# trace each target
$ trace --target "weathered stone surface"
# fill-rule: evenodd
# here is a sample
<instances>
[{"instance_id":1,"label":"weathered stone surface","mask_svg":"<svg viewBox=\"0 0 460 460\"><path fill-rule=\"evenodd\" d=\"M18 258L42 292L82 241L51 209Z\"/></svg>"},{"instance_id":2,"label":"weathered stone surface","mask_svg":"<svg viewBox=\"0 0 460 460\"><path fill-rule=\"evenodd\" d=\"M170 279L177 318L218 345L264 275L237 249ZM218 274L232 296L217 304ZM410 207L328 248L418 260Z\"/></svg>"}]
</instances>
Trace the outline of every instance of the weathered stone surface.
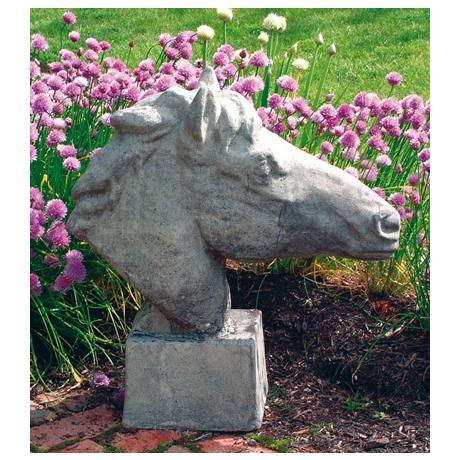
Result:
<instances>
[{"instance_id":1,"label":"weathered stone surface","mask_svg":"<svg viewBox=\"0 0 460 460\"><path fill-rule=\"evenodd\" d=\"M158 334L150 336L132 332L127 342L126 363L126 394L124 406L123 425L128 428L183 429L220 431L249 431L259 428L262 422L268 385L266 373L261 311L231 310L229 319L233 327L231 332L223 332L210 336L180 337Z\"/></svg>"},{"instance_id":2,"label":"weathered stone surface","mask_svg":"<svg viewBox=\"0 0 460 460\"><path fill-rule=\"evenodd\" d=\"M76 206L67 223L70 231L87 239L95 251L100 254L172 322L185 331L213 334L226 326L230 297L225 274L225 260L261 261L279 257L307 257L324 254L363 259L389 258L398 247L400 221L398 213L384 200L359 181L343 171L305 153L264 128L253 106L241 95L233 91L220 90L213 70L208 67L204 71L196 91L174 88L140 101L135 106L111 115L116 134L103 150L97 154L74 188L73 195Z\"/></svg>"}]
</instances>

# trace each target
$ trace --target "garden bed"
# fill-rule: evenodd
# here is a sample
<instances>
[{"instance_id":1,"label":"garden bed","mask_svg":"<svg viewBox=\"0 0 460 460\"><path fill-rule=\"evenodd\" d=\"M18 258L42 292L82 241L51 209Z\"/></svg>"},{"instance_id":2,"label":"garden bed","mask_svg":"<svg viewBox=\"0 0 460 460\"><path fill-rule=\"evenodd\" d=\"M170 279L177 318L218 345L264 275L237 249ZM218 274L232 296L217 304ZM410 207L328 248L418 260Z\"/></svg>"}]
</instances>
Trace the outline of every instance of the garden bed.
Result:
<instances>
[{"instance_id":1,"label":"garden bed","mask_svg":"<svg viewBox=\"0 0 460 460\"><path fill-rule=\"evenodd\" d=\"M263 313L266 359L269 383L266 412L260 431L250 434L262 443L271 440L281 441L280 446L293 452L430 452L430 343L428 334L409 327L394 331L380 340L358 370L359 362L381 333L382 325L378 317L391 322L391 315L414 309L413 301L409 298L384 298L369 299L356 293L351 300L349 293L326 294L300 277L272 275L266 277L256 275L252 272L228 270L234 308L260 308ZM123 382L123 357L119 357L118 374L109 364L101 369L111 380L108 388L96 388L90 393L90 382L85 382L81 387L89 389L86 409L107 402L121 411L122 407L113 397ZM48 384L57 388L62 382L56 378ZM44 390L34 387L31 397Z\"/></svg>"}]
</instances>

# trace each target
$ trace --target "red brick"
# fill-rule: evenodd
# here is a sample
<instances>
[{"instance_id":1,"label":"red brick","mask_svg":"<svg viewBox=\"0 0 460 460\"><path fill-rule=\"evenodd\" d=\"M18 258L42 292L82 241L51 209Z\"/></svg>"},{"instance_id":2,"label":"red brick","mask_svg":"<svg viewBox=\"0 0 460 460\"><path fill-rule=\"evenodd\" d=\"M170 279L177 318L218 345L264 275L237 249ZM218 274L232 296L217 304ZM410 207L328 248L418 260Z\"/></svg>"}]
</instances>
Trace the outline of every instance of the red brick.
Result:
<instances>
[{"instance_id":1,"label":"red brick","mask_svg":"<svg viewBox=\"0 0 460 460\"><path fill-rule=\"evenodd\" d=\"M120 422L115 415L114 411L107 405L103 405L93 409L72 415L53 422L46 423L30 428L30 440L31 444L41 449L48 450L52 447L62 443L77 439L87 439L95 436L110 428L117 426Z\"/></svg>"},{"instance_id":2,"label":"red brick","mask_svg":"<svg viewBox=\"0 0 460 460\"><path fill-rule=\"evenodd\" d=\"M236 453L241 452L264 453L275 453L275 451L265 448L257 444L252 446L244 442L237 442L236 436L226 435L218 435L209 439L204 439L196 443L197 447L204 452L209 453Z\"/></svg>"},{"instance_id":3,"label":"red brick","mask_svg":"<svg viewBox=\"0 0 460 460\"><path fill-rule=\"evenodd\" d=\"M55 452L58 453L102 453L105 451L103 446L91 440L84 440L82 441Z\"/></svg>"},{"instance_id":4,"label":"red brick","mask_svg":"<svg viewBox=\"0 0 460 460\"><path fill-rule=\"evenodd\" d=\"M184 446L179 445L176 445L172 446L163 453L193 453L191 450Z\"/></svg>"},{"instance_id":5,"label":"red brick","mask_svg":"<svg viewBox=\"0 0 460 460\"><path fill-rule=\"evenodd\" d=\"M112 446L121 448L126 453L141 453L146 451L144 450L154 450L161 444L168 444L185 436L190 433L184 432L167 431L157 430L139 430L135 432L117 432L111 444Z\"/></svg>"}]
</instances>

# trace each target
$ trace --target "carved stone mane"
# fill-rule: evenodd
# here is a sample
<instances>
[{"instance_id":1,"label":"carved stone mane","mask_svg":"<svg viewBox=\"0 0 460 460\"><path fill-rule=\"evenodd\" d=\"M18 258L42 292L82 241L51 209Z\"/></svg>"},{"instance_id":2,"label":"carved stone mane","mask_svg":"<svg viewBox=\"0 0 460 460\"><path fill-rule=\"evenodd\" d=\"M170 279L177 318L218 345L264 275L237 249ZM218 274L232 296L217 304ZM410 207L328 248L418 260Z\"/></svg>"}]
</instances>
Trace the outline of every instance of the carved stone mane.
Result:
<instances>
[{"instance_id":1,"label":"carved stone mane","mask_svg":"<svg viewBox=\"0 0 460 460\"><path fill-rule=\"evenodd\" d=\"M182 192L181 169L177 165L182 162L190 167L213 162L209 155L199 152L189 156L190 136L199 143L205 142L206 134L193 121L213 117L217 118L216 130L212 132L211 142L220 146L215 153L222 156L236 135L251 140L253 127L245 114L247 101L230 91L220 92L219 96L232 105L232 110L213 110L204 104L189 108L198 91L218 90L217 80L208 67L196 91L187 91L181 88L174 88L141 101L131 108L116 113L110 118L116 132L109 144L92 159L90 168L74 187L73 198L77 206L68 223L71 233L89 241L93 249L104 257L116 270L149 299L155 298L155 306L187 332L213 332L221 329L226 321L226 310L230 307L229 292L224 270L225 259L211 252L204 246L197 223L187 207L183 206L185 197ZM154 199L147 199L145 192L159 184L152 194ZM256 123L261 122L256 115L251 120ZM181 130L188 135L177 138ZM188 110L189 114L187 121L182 117ZM217 309L219 314L211 313Z\"/></svg>"}]
</instances>

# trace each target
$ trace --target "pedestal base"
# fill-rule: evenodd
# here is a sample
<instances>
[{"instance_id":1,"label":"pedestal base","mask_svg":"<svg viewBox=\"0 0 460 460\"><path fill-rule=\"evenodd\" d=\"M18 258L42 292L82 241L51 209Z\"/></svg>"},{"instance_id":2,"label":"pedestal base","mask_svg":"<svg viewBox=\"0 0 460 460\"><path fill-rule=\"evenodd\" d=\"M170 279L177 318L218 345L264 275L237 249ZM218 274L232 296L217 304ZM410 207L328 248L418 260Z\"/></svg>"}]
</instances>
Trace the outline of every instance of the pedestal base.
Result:
<instances>
[{"instance_id":1,"label":"pedestal base","mask_svg":"<svg viewBox=\"0 0 460 460\"><path fill-rule=\"evenodd\" d=\"M267 381L261 311L255 310L229 310L233 331L200 338L186 338L170 335L144 335L133 332L128 339L126 349L126 388L123 418L123 425L128 428L173 429L223 431L251 431L261 426L268 387Z\"/></svg>"}]
</instances>

